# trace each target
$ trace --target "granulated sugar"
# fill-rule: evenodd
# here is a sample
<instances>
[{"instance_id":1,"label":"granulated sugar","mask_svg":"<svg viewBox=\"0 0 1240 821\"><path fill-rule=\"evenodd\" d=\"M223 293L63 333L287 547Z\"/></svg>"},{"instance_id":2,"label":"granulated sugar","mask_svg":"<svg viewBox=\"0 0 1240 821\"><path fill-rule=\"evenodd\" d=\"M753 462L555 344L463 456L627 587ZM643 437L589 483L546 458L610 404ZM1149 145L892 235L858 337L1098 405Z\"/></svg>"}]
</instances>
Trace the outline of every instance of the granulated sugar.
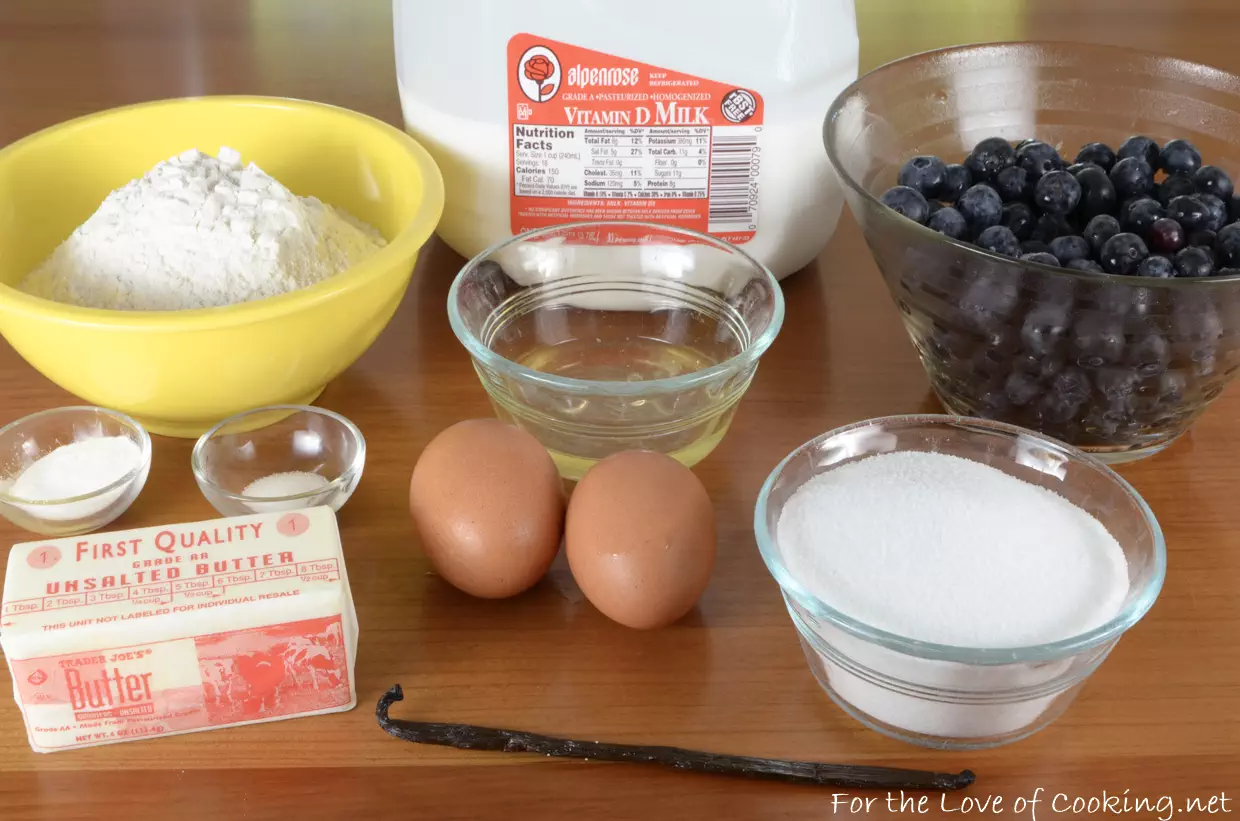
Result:
<instances>
[{"instance_id":1,"label":"granulated sugar","mask_svg":"<svg viewBox=\"0 0 1240 821\"><path fill-rule=\"evenodd\" d=\"M1096 518L1057 494L977 462L944 454L901 452L869 457L817 476L797 491L785 506L777 526L777 541L790 574L813 595L846 615L877 628L915 640L973 648L1017 647L1061 640L1101 626L1117 614L1129 588L1126 559L1119 544Z\"/></svg>"},{"instance_id":2,"label":"granulated sugar","mask_svg":"<svg viewBox=\"0 0 1240 821\"><path fill-rule=\"evenodd\" d=\"M193 149L160 163L140 178L109 194L101 206L19 285L23 291L51 300L87 307L123 310L178 310L220 306L264 298L312 285L339 273L377 251L385 242L373 228L312 197L299 197L252 163L243 166L238 152L222 147L218 159Z\"/></svg>"}]
</instances>

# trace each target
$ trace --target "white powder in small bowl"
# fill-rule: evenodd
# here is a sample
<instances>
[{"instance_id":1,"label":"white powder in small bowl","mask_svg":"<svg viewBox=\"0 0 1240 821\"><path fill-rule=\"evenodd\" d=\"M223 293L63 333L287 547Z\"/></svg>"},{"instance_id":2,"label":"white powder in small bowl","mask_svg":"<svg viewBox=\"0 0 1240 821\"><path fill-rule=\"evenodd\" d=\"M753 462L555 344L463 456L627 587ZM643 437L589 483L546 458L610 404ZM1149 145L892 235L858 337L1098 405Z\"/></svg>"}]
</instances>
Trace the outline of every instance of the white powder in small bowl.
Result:
<instances>
[{"instance_id":1,"label":"white powder in small bowl","mask_svg":"<svg viewBox=\"0 0 1240 821\"><path fill-rule=\"evenodd\" d=\"M247 497L245 504L255 512L269 512L278 510L303 508L323 503L319 497L284 499L280 501L255 501L308 494L325 487L330 483L327 478L318 474L302 471L287 471L264 476L249 483L240 494Z\"/></svg>"},{"instance_id":2,"label":"white powder in small bowl","mask_svg":"<svg viewBox=\"0 0 1240 821\"><path fill-rule=\"evenodd\" d=\"M104 436L84 439L60 446L36 460L22 471L6 490L9 496L32 502L53 502L94 493L114 483L139 466L142 456L142 448L127 436ZM128 485L123 485L105 493L65 504L14 504L30 515L45 521L74 521L96 515L107 509L129 490Z\"/></svg>"}]
</instances>

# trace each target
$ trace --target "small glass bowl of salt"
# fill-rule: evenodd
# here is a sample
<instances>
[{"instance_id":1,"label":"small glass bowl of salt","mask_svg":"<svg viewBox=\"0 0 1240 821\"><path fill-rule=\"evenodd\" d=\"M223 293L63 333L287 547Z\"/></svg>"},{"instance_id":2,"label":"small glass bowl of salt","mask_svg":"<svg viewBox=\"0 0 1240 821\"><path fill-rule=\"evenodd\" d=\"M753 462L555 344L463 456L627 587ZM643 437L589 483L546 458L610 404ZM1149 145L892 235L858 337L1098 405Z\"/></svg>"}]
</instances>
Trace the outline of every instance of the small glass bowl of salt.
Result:
<instances>
[{"instance_id":1,"label":"small glass bowl of salt","mask_svg":"<svg viewBox=\"0 0 1240 821\"><path fill-rule=\"evenodd\" d=\"M224 517L323 506L339 510L354 492L362 475L366 452L365 438L355 424L340 414L311 406L283 405L254 409L226 419L202 435L193 449L191 460L194 476L205 497Z\"/></svg>"},{"instance_id":2,"label":"small glass bowl of salt","mask_svg":"<svg viewBox=\"0 0 1240 821\"><path fill-rule=\"evenodd\" d=\"M991 421L950 416L914 415L867 420L825 433L798 448L774 470L761 490L755 512L755 534L763 559L779 585L812 672L837 706L872 729L913 744L946 749L975 749L1010 743L1045 727L1064 712L1116 643L1153 606L1166 572L1165 542L1155 516L1134 489L1110 468L1081 451L1025 429Z\"/></svg>"},{"instance_id":3,"label":"small glass bowl of salt","mask_svg":"<svg viewBox=\"0 0 1240 821\"><path fill-rule=\"evenodd\" d=\"M144 487L151 463L151 440L145 429L128 415L94 406L70 406L43 411L24 417L0 429L0 513L21 528L44 536L61 537L88 533L111 523L126 511Z\"/></svg>"}]
</instances>

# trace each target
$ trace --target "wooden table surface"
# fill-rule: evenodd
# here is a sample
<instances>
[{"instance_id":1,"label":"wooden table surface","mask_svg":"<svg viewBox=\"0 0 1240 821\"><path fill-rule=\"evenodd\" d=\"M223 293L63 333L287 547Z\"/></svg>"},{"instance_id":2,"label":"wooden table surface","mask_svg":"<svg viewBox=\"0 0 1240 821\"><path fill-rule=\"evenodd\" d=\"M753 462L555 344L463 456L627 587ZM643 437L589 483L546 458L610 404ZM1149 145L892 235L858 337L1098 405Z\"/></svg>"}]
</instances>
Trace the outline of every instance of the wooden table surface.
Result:
<instances>
[{"instance_id":1,"label":"wooden table surface","mask_svg":"<svg viewBox=\"0 0 1240 821\"><path fill-rule=\"evenodd\" d=\"M1154 459L1121 468L1160 518L1169 546L1169 574L1161 598L1146 619L1127 635L1063 719L1028 740L990 752L948 753L917 749L866 730L832 705L810 675L774 583L762 567L750 528L753 501L766 472L789 450L827 428L873 416L938 408L857 229L848 215L818 264L786 281L787 319L721 447L697 469L716 503L720 537L718 569L698 611L668 630L638 633L608 622L580 598L562 563L533 591L508 602L473 601L428 573L407 515L407 481L414 459L433 434L459 419L490 415L486 399L444 316L445 291L461 260L440 243L427 247L398 315L371 351L329 387L319 402L357 421L371 443L366 475L340 519L362 634L357 671L359 707L348 713L44 756L29 751L17 708L5 697L0 704L0 819L316 818L587 817L824 817L832 812L830 791L666 772L646 768L417 747L391 739L374 725L373 703L395 681L406 687L400 715L507 726L594 739L673 744L733 753L977 771L974 797L1003 796L1006 804L1044 790L1040 817L1052 817L1052 796L1170 795L1179 807L1190 797L1240 796L1240 430L1240 395L1233 389L1217 401L1188 436ZM298 96L342 104L399 124L388 3L329 0L81 0L3 0L0 4L0 144L81 113L151 98L237 92ZM1039 0L860 0L864 67L914 51L968 40L1067 37L1142 46L1240 71L1240 14L1231 1ZM189 472L190 442L160 438L146 490L117 526L135 527L212 517ZM72 400L5 347L0 352L0 423ZM5 522L0 543L28 538ZM872 817L893 815L880 800Z\"/></svg>"}]
</instances>

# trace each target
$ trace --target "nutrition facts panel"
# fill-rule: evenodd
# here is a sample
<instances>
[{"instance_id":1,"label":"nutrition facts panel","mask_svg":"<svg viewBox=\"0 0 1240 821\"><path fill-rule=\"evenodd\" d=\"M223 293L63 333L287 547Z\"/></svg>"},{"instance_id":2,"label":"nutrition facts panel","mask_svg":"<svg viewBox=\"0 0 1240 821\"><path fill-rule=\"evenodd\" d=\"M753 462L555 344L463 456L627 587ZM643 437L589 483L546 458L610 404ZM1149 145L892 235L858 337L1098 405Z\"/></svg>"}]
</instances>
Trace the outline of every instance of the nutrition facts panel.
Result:
<instances>
[{"instance_id":1,"label":"nutrition facts panel","mask_svg":"<svg viewBox=\"0 0 1240 821\"><path fill-rule=\"evenodd\" d=\"M518 126L514 128L514 149L516 192L517 196L579 197L707 198L710 171L711 127L677 127L639 128Z\"/></svg>"}]
</instances>

